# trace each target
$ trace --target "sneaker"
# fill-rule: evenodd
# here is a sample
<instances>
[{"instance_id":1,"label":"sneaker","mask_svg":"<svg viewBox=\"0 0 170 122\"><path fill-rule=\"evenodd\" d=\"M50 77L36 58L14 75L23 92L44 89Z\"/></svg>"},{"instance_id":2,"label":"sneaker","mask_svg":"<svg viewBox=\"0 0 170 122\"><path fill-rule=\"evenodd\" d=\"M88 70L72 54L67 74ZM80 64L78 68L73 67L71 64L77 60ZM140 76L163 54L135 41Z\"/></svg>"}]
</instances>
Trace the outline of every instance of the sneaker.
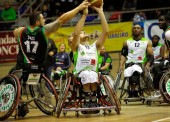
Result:
<instances>
[{"instance_id":1,"label":"sneaker","mask_svg":"<svg viewBox=\"0 0 170 122\"><path fill-rule=\"evenodd\" d=\"M161 96L161 95L160 91L155 91L153 95L153 97L158 98L162 97Z\"/></svg>"},{"instance_id":2,"label":"sneaker","mask_svg":"<svg viewBox=\"0 0 170 122\"><path fill-rule=\"evenodd\" d=\"M153 95L147 97L147 100L151 100L160 99L162 98L162 96L159 90L157 92L156 90L153 94Z\"/></svg>"}]
</instances>

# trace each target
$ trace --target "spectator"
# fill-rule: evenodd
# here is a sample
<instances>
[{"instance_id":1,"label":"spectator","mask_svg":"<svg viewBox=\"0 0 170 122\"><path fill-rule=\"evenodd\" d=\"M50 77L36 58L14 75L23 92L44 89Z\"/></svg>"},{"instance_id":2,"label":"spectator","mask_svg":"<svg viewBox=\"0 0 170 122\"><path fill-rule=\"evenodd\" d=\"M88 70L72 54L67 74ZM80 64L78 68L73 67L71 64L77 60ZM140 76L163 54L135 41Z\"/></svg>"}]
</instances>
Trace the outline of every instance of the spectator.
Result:
<instances>
[{"instance_id":1,"label":"spectator","mask_svg":"<svg viewBox=\"0 0 170 122\"><path fill-rule=\"evenodd\" d=\"M11 21L16 20L16 13L15 9L11 7L9 2L7 1L5 1L4 4L4 9L2 11L2 20L5 21ZM9 22L11 23L3 23L4 30L5 29L9 29L13 23Z\"/></svg>"},{"instance_id":2,"label":"spectator","mask_svg":"<svg viewBox=\"0 0 170 122\"><path fill-rule=\"evenodd\" d=\"M42 13L45 19L51 17L51 12L50 12L48 7L45 3L42 8ZM50 21L51 20L46 20L47 25Z\"/></svg>"},{"instance_id":3,"label":"spectator","mask_svg":"<svg viewBox=\"0 0 170 122\"><path fill-rule=\"evenodd\" d=\"M133 20L134 23L136 23L146 20L147 18L145 14L145 12L142 12L142 11L138 13L135 13Z\"/></svg>"},{"instance_id":4,"label":"spectator","mask_svg":"<svg viewBox=\"0 0 170 122\"><path fill-rule=\"evenodd\" d=\"M53 65L55 61L54 57L57 52L57 48L54 42L50 37L48 40L47 52L46 53L44 65L45 66L45 70L46 72L45 73L48 78L51 79L51 74L53 68L54 70L54 66Z\"/></svg>"},{"instance_id":5,"label":"spectator","mask_svg":"<svg viewBox=\"0 0 170 122\"><path fill-rule=\"evenodd\" d=\"M70 66L71 62L69 56L69 54L65 51L66 47L64 43L61 43L59 47L59 52L55 55L54 59L55 57L55 62L54 66L56 71L58 71L58 73L54 75L54 76L56 80L56 86L57 84L56 89L59 89L60 84L59 79L60 74L62 71L63 70L68 70L68 69Z\"/></svg>"},{"instance_id":6,"label":"spectator","mask_svg":"<svg viewBox=\"0 0 170 122\"><path fill-rule=\"evenodd\" d=\"M137 0L125 0L123 4L122 9L123 10L127 11L136 10Z\"/></svg>"},{"instance_id":7,"label":"spectator","mask_svg":"<svg viewBox=\"0 0 170 122\"><path fill-rule=\"evenodd\" d=\"M99 71L104 74L107 74L107 76L112 68L112 60L110 56L106 51L104 46L102 46L100 50L99 63Z\"/></svg>"},{"instance_id":8,"label":"spectator","mask_svg":"<svg viewBox=\"0 0 170 122\"><path fill-rule=\"evenodd\" d=\"M136 10L137 0L125 0L122 7L122 10L127 11L131 11ZM135 13L126 13L122 14L122 21L132 21L134 14Z\"/></svg>"}]
</instances>

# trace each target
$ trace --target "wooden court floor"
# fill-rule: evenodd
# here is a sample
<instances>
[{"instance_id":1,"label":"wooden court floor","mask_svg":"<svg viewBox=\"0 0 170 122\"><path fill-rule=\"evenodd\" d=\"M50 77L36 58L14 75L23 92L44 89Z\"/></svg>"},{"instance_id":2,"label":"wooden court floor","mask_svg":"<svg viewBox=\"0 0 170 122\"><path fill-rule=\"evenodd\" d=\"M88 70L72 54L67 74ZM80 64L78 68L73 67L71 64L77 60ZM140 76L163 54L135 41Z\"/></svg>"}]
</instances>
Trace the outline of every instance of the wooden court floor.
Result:
<instances>
[{"instance_id":1,"label":"wooden court floor","mask_svg":"<svg viewBox=\"0 0 170 122\"><path fill-rule=\"evenodd\" d=\"M5 121L3 122L170 122L170 105L166 104L162 104L156 103L149 106L140 102L130 102L127 104L125 104L124 102L121 104L122 108L120 115L117 115L114 110L109 114L103 115L103 111L100 111L100 114L87 114L89 115L81 114L81 112L79 117L77 117L75 116L75 112L68 112L65 117L62 113L59 119L54 116L48 116L44 114L39 110L34 108L28 109L31 111L23 118L19 118L16 120L12 117Z\"/></svg>"},{"instance_id":2,"label":"wooden court floor","mask_svg":"<svg viewBox=\"0 0 170 122\"><path fill-rule=\"evenodd\" d=\"M40 110L31 108L29 113L23 118L19 118L16 120L12 117L5 121L3 122L170 122L170 104L166 104L154 103L150 106L146 105L146 103L143 104L142 102L130 102L127 104L125 104L122 100L121 105L122 109L119 116L113 109L111 113L104 116L102 111L98 114L84 115L80 113L80 115L78 118L75 116L75 112L68 112L66 116L63 116L63 114L61 114L60 118L56 118L55 116L48 116L42 113ZM9 63L5 64L0 64L0 78L1 78L7 74L10 68L14 66L15 63ZM118 59L119 55L117 54L113 54L112 57L114 59L113 62L113 69L111 73L115 77L118 70L119 65L119 61Z\"/></svg>"}]
</instances>

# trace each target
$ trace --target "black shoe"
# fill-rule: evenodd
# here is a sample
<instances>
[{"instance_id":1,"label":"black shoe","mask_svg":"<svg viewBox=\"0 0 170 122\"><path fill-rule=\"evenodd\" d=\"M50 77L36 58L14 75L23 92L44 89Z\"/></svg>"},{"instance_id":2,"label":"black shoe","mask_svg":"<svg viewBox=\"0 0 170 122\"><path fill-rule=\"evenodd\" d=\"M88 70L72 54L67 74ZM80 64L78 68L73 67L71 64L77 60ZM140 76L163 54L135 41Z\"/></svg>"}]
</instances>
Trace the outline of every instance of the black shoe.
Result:
<instances>
[{"instance_id":1,"label":"black shoe","mask_svg":"<svg viewBox=\"0 0 170 122\"><path fill-rule=\"evenodd\" d=\"M128 98L133 98L134 96L133 92L131 91L129 91L128 94L129 94Z\"/></svg>"},{"instance_id":2,"label":"black shoe","mask_svg":"<svg viewBox=\"0 0 170 122\"><path fill-rule=\"evenodd\" d=\"M25 115L30 112L29 111L27 104L21 104L23 105L18 105L18 117L22 116L21 117L27 116Z\"/></svg>"},{"instance_id":3,"label":"black shoe","mask_svg":"<svg viewBox=\"0 0 170 122\"><path fill-rule=\"evenodd\" d=\"M134 97L139 97L138 92L139 91L134 91Z\"/></svg>"}]
</instances>

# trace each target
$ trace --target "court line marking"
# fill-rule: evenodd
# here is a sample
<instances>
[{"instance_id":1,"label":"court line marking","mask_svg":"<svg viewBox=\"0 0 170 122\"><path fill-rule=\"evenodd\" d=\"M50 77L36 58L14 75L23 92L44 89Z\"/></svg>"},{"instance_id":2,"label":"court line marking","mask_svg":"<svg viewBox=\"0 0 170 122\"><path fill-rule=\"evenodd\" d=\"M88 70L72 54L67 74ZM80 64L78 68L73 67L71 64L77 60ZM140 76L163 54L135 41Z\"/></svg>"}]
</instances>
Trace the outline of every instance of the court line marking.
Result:
<instances>
[{"instance_id":1,"label":"court line marking","mask_svg":"<svg viewBox=\"0 0 170 122\"><path fill-rule=\"evenodd\" d=\"M170 117L166 118L153 121L151 122L159 122L170 119Z\"/></svg>"}]
</instances>

